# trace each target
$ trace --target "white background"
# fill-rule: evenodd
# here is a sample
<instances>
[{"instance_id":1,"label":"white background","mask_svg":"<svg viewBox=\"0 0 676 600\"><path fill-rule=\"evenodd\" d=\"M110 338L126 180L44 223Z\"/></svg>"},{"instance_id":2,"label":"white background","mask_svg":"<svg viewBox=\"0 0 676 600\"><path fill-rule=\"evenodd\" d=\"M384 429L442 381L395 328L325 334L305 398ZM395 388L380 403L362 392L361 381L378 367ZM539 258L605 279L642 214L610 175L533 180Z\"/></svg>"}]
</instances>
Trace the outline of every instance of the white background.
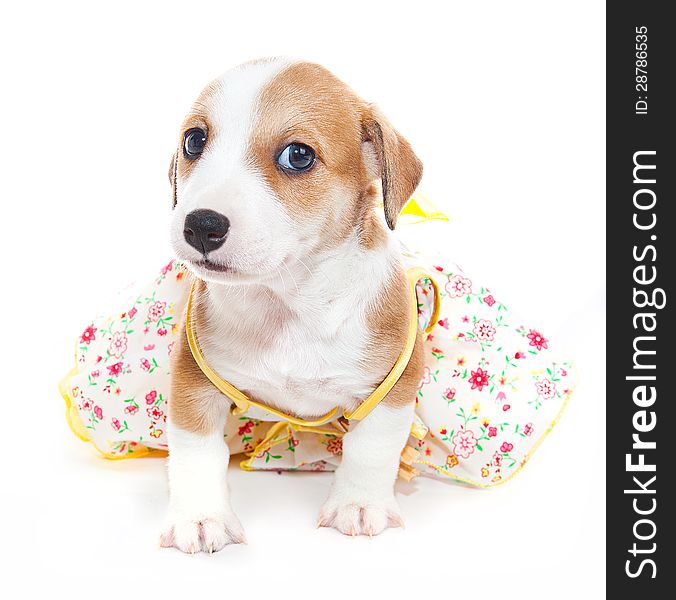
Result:
<instances>
[{"instance_id":1,"label":"white background","mask_svg":"<svg viewBox=\"0 0 676 600\"><path fill-rule=\"evenodd\" d=\"M2 439L0 482L0 587L16 587L12 597L23 597L34 587L51 594L70 588L74 597L225 597L359 595L527 598L601 598L604 594L605 477L604 234L605 35L603 2L347 2L185 2L177 3L21 3L4 9L0 33L2 72L0 167L2 279L1 311ZM249 546L229 547L215 556L190 556L157 548L157 535L168 497L162 460L107 462L68 431L55 383L70 368L73 339L120 287L167 262L170 195L167 172L182 117L202 86L225 69L250 58L286 53L323 63L382 109L411 142L426 166L421 190L452 216L448 253L555 341L577 361L583 379L562 420L522 474L504 486L484 492L420 478L398 495L408 527L371 539L349 539L332 530L314 530L315 517L330 485L330 475L243 473L231 468L232 501L248 533Z\"/></svg>"}]
</instances>

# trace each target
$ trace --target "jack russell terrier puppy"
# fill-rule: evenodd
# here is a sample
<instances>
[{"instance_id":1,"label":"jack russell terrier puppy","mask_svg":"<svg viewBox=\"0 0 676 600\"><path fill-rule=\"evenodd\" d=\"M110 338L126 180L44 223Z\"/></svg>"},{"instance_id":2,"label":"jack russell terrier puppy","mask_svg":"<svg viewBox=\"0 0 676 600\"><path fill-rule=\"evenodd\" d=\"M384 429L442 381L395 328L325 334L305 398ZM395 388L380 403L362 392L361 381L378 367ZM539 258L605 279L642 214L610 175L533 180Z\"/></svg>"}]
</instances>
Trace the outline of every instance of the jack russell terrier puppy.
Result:
<instances>
[{"instance_id":1,"label":"jack russell terrier puppy","mask_svg":"<svg viewBox=\"0 0 676 600\"><path fill-rule=\"evenodd\" d=\"M352 411L383 381L402 351L411 318L409 286L393 234L398 214L421 180L423 166L408 144L373 104L367 103L323 67L310 63L273 59L249 62L224 74L205 88L182 123L180 143L170 167L174 206L171 240L176 254L198 278L192 315L204 357L213 370L256 401L301 418L315 418L336 406ZM222 435L232 404L207 378L193 358L184 331L174 347L168 436L170 505L160 544L189 552L221 550L227 544L245 542L244 530L230 506L226 479L229 451ZM351 425L343 443L343 456L328 497L319 514L319 526L331 526L348 535L375 535L402 522L394 491L401 453L410 431L417 388L423 371L420 337L405 370L393 388L366 418Z\"/></svg>"}]
</instances>

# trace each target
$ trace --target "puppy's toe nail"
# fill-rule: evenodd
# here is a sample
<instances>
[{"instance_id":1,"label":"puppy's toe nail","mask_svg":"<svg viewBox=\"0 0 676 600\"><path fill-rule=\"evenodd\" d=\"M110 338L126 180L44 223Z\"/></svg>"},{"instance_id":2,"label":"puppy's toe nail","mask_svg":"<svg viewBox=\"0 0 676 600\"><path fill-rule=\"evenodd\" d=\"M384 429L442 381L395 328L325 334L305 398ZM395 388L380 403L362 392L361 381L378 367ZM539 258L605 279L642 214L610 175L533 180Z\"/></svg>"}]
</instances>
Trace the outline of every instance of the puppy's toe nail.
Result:
<instances>
[{"instance_id":1,"label":"puppy's toe nail","mask_svg":"<svg viewBox=\"0 0 676 600\"><path fill-rule=\"evenodd\" d=\"M160 548L172 548L174 540L173 539L173 531L167 531L169 532L164 532L160 535L159 544Z\"/></svg>"},{"instance_id":2,"label":"puppy's toe nail","mask_svg":"<svg viewBox=\"0 0 676 600\"><path fill-rule=\"evenodd\" d=\"M393 513L389 513L388 516L389 525L392 527L397 527L405 529L405 524L401 516L397 514Z\"/></svg>"},{"instance_id":3,"label":"puppy's toe nail","mask_svg":"<svg viewBox=\"0 0 676 600\"><path fill-rule=\"evenodd\" d=\"M326 527L330 527L333 521L334 517L334 513L329 513L322 511L319 516L316 524L317 528Z\"/></svg>"}]
</instances>

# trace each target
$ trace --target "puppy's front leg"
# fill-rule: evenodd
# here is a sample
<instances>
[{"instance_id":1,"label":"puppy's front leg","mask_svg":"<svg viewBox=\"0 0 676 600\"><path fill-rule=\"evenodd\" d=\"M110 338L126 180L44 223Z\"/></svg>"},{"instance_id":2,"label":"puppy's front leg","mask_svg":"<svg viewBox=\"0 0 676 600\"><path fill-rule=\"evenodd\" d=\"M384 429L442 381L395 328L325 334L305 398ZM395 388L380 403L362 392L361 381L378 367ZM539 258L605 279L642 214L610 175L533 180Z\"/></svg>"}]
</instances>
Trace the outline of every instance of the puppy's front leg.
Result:
<instances>
[{"instance_id":1,"label":"puppy's front leg","mask_svg":"<svg viewBox=\"0 0 676 600\"><path fill-rule=\"evenodd\" d=\"M244 530L230 506L226 477L229 459L229 450L224 438L224 427L229 411L229 403L205 378L190 356L185 355L185 345L181 344L176 349L178 356L174 364L168 433L169 450L168 469L170 493L169 511L160 541L161 545L167 547L174 546L183 552L192 553L202 550L209 552L217 551L228 544L245 542Z\"/></svg>"},{"instance_id":2,"label":"puppy's front leg","mask_svg":"<svg viewBox=\"0 0 676 600\"><path fill-rule=\"evenodd\" d=\"M381 402L364 420L358 423L344 436L342 461L336 472L330 494L320 513L318 526L332 526L347 535L377 535L390 526L404 526L394 494L394 485L398 471L401 452L410 433L414 403L410 402L403 406L392 406Z\"/></svg>"},{"instance_id":3,"label":"puppy's front leg","mask_svg":"<svg viewBox=\"0 0 676 600\"><path fill-rule=\"evenodd\" d=\"M318 526L331 526L348 535L377 535L390 526L404 526L394 494L394 484L398 474L401 452L410 434L417 391L423 368L423 352L421 340L419 336L408 364L401 377L383 400L362 421L355 424L343 438L343 454L341 463L335 474L335 478L329 496L320 513Z\"/></svg>"}]
</instances>

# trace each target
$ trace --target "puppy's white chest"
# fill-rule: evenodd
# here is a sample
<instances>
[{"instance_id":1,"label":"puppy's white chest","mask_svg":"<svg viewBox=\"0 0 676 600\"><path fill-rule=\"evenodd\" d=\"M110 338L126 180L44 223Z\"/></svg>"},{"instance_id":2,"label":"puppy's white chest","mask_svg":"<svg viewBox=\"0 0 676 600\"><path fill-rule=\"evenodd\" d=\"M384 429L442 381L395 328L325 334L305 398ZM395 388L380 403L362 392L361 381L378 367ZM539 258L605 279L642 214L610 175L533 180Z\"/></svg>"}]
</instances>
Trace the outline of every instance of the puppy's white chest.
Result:
<instances>
[{"instance_id":1,"label":"puppy's white chest","mask_svg":"<svg viewBox=\"0 0 676 600\"><path fill-rule=\"evenodd\" d=\"M242 322L231 322L232 328L219 339L217 344L210 343L206 350L209 360L218 373L255 399L295 415L309 417L324 414L336 406L351 407L370 392L373 386L372 375L364 370L363 363L367 342L367 335L357 315L335 314L331 311L328 317L319 321L295 316L285 319L273 318L277 323L277 330L262 328L251 330L248 336L241 329Z\"/></svg>"}]
</instances>

